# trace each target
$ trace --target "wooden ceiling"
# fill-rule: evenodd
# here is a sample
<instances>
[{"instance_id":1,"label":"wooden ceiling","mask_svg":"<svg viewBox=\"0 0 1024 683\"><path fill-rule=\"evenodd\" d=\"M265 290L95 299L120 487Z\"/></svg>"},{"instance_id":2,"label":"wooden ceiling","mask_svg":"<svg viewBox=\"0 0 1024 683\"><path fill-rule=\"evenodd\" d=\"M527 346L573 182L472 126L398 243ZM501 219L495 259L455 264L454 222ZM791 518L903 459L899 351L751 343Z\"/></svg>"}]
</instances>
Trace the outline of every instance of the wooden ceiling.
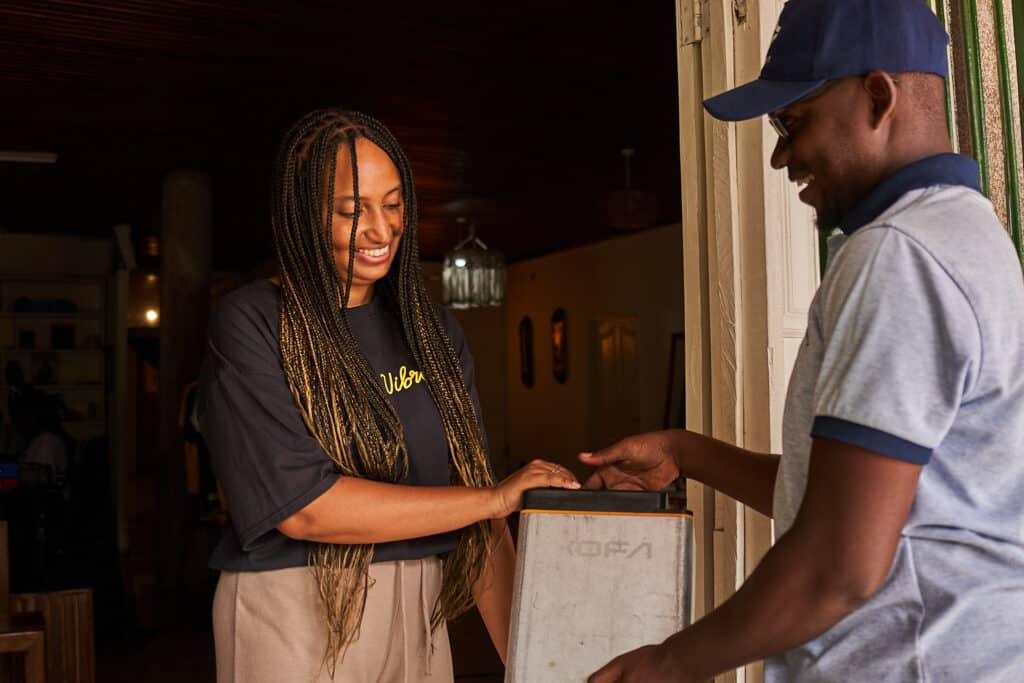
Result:
<instances>
[{"instance_id":1,"label":"wooden ceiling","mask_svg":"<svg viewBox=\"0 0 1024 683\"><path fill-rule=\"evenodd\" d=\"M631 186L657 194L656 225L680 219L680 198L674 5L670 0L610 4L579 0L348 2L341 0L5 0L0 3L0 149L55 151L60 159L53 165L0 163L0 229L109 235L114 223L131 223L137 245L159 231L160 181L169 170L192 167L211 174L214 203L214 257L217 268L247 268L271 255L267 187L277 140L291 121L312 107L339 104L374 114L393 129L412 161L421 208L420 241L424 258L437 259L459 239L458 215L473 219L482 238L513 261L611 236L607 194L624 186L622 147L635 147Z\"/></svg>"}]
</instances>

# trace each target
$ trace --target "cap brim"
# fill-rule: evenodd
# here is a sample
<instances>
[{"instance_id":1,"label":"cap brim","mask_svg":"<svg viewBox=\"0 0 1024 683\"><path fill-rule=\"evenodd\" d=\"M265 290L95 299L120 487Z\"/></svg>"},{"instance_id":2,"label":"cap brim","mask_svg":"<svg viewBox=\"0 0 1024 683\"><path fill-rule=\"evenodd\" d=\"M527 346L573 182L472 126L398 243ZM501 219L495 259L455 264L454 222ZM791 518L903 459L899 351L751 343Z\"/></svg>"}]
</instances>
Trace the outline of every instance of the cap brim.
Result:
<instances>
[{"instance_id":1,"label":"cap brim","mask_svg":"<svg viewBox=\"0 0 1024 683\"><path fill-rule=\"evenodd\" d=\"M716 119L727 121L741 121L761 116L780 109L804 97L823 85L827 80L809 81L783 81L758 79L708 99L703 104L707 111Z\"/></svg>"}]
</instances>

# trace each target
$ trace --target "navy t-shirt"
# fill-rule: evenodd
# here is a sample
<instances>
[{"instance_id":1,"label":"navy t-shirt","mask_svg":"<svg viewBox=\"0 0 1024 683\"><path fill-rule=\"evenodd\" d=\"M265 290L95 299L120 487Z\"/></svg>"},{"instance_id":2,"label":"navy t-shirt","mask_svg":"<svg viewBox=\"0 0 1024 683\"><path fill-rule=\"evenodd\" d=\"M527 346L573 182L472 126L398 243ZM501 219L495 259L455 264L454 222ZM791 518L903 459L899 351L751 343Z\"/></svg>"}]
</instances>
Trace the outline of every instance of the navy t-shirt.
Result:
<instances>
[{"instance_id":1,"label":"navy t-shirt","mask_svg":"<svg viewBox=\"0 0 1024 683\"><path fill-rule=\"evenodd\" d=\"M338 468L308 430L290 389L282 366L279 341L279 287L266 279L245 286L225 296L212 314L199 391L198 414L201 431L209 446L214 472L223 486L231 522L210 561L211 568L232 571L260 571L307 565L308 543L283 536L275 527L328 490L341 475ZM449 451L440 416L402 334L401 322L380 296L367 305L347 309L352 329L360 349L377 375L402 421L410 471L404 485L449 486ZM458 531L433 536L375 545L374 562L420 558L452 551L458 542ZM446 309L440 311L450 339L459 356L476 412L480 416L472 360L459 325Z\"/></svg>"}]
</instances>

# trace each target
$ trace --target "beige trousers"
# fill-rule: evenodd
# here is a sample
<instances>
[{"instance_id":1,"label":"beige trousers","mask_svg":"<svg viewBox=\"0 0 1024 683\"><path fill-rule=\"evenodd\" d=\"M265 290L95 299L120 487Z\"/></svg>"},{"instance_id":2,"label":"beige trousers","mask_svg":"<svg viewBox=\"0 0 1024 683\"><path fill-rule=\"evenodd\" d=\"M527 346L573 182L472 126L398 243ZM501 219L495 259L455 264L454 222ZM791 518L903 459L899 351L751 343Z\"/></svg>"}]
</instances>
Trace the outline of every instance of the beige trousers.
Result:
<instances>
[{"instance_id":1,"label":"beige trousers","mask_svg":"<svg viewBox=\"0 0 1024 683\"><path fill-rule=\"evenodd\" d=\"M348 649L332 678L321 664L326 644L326 629L315 581L308 567L259 572L221 573L212 607L218 683L422 683L450 683L454 682L448 634L443 624L433 636L433 653L430 648L429 615L441 587L441 560L435 557L419 560L372 563L370 571L371 582L359 637Z\"/></svg>"}]
</instances>

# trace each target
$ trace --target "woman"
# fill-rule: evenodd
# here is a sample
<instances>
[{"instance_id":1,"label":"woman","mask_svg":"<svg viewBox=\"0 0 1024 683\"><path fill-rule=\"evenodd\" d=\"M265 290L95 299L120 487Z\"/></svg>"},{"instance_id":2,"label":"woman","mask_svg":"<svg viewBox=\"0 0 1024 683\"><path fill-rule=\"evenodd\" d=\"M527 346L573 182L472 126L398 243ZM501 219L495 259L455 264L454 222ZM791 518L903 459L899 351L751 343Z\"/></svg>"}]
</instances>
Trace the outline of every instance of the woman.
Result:
<instances>
[{"instance_id":1,"label":"woman","mask_svg":"<svg viewBox=\"0 0 1024 683\"><path fill-rule=\"evenodd\" d=\"M485 451L470 355L456 320L430 302L422 283L416 239L416 202L408 159L381 123L356 112L322 109L299 119L281 144L273 188L273 231L281 275L279 285L263 280L226 295L212 319L201 388L200 422L233 521L210 563L222 572L213 606L219 681L452 681L445 622L477 603L496 649L505 657L514 556L504 518L519 507L524 489L546 486L579 487L567 469L537 460L495 486Z\"/></svg>"}]
</instances>

